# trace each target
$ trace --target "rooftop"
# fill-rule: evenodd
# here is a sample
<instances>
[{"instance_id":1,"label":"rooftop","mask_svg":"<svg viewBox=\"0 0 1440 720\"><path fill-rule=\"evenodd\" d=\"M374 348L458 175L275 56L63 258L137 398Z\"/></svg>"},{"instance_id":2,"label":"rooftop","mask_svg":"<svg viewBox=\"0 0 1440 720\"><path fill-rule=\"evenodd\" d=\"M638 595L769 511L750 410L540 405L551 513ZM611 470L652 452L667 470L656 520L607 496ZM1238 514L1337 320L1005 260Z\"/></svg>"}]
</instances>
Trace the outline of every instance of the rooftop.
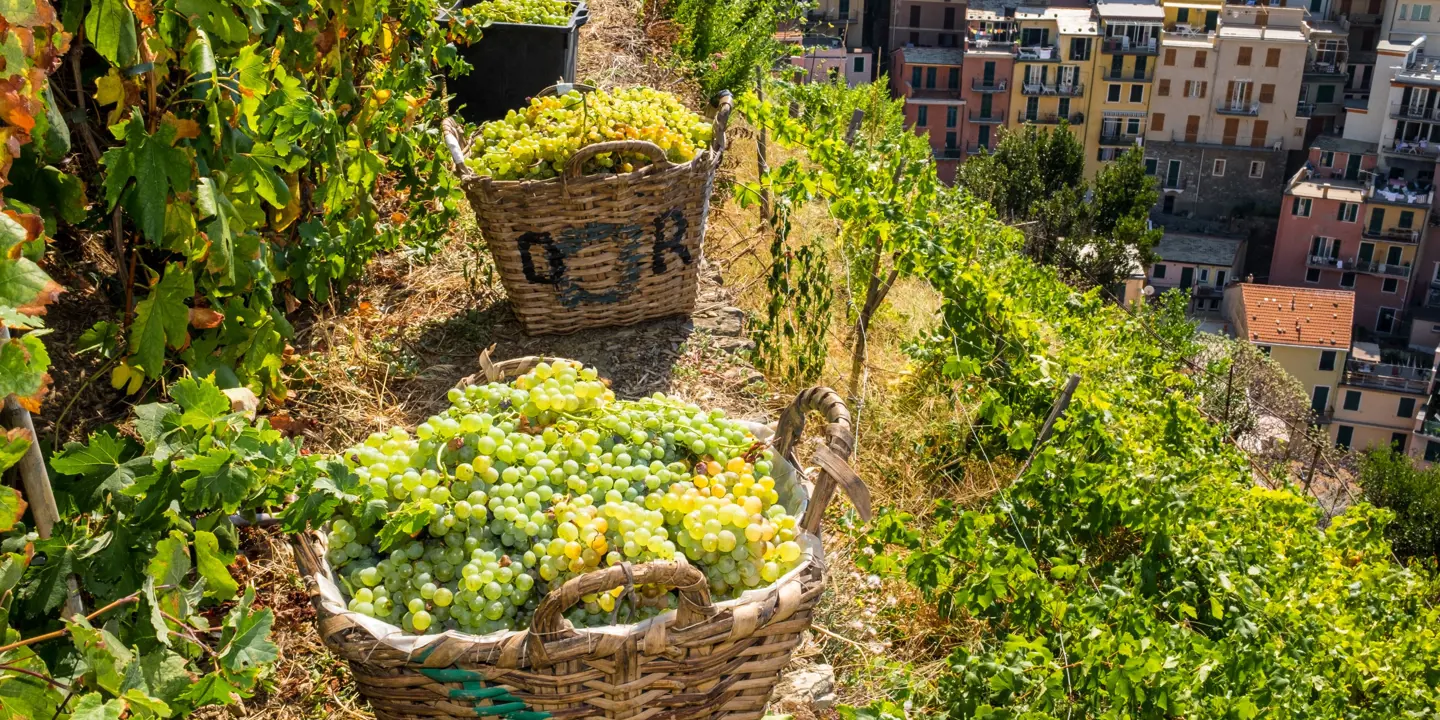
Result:
<instances>
[{"instance_id":1,"label":"rooftop","mask_svg":"<svg viewBox=\"0 0 1440 720\"><path fill-rule=\"evenodd\" d=\"M1022 6L1015 8L1014 19L1025 21L1051 21L1056 23L1061 34L1093 34L1098 32L1098 25L1089 8L1052 7L1038 6Z\"/></svg>"},{"instance_id":2,"label":"rooftop","mask_svg":"<svg viewBox=\"0 0 1440 720\"><path fill-rule=\"evenodd\" d=\"M1341 152L1356 154L1375 154L1377 150L1377 144L1372 142L1350 139L1337 135L1320 135L1312 142L1311 147L1324 151Z\"/></svg>"},{"instance_id":3,"label":"rooftop","mask_svg":"<svg viewBox=\"0 0 1440 720\"><path fill-rule=\"evenodd\" d=\"M1240 304L1237 310L1243 313L1248 339L1253 343L1304 346L1349 350L1352 336L1351 332L1354 310L1354 293L1349 291L1325 290L1244 283L1240 285Z\"/></svg>"},{"instance_id":4,"label":"rooftop","mask_svg":"<svg viewBox=\"0 0 1440 720\"><path fill-rule=\"evenodd\" d=\"M1215 236L1172 233L1166 232L1159 243L1153 250L1163 260L1171 262L1199 264L1228 267L1233 265L1242 240L1238 239Z\"/></svg>"},{"instance_id":5,"label":"rooftop","mask_svg":"<svg viewBox=\"0 0 1440 720\"><path fill-rule=\"evenodd\" d=\"M1305 34L1302 30L1296 28L1251 26L1241 25L1222 25L1219 29L1219 36L1223 38L1230 38L1277 41L1290 41L1307 42Z\"/></svg>"},{"instance_id":6,"label":"rooftop","mask_svg":"<svg viewBox=\"0 0 1440 720\"><path fill-rule=\"evenodd\" d=\"M906 47L899 50L903 53L905 63L933 65L962 65L964 54L963 50L959 48L919 47Z\"/></svg>"},{"instance_id":7,"label":"rooftop","mask_svg":"<svg viewBox=\"0 0 1440 720\"><path fill-rule=\"evenodd\" d=\"M1144 20L1163 21L1165 16L1164 8L1157 4L1140 2L1101 2L1096 4L1096 10L1102 19L1107 21L1128 20Z\"/></svg>"}]
</instances>

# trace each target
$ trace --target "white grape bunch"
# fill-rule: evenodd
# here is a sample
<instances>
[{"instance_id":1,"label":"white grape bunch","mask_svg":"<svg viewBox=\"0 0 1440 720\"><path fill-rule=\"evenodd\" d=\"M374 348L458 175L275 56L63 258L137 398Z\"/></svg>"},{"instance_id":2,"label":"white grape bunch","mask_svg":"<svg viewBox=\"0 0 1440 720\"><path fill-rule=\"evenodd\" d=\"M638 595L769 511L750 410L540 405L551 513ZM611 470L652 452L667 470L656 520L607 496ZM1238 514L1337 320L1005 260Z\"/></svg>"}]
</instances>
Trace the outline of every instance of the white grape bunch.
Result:
<instances>
[{"instance_id":1,"label":"white grape bunch","mask_svg":"<svg viewBox=\"0 0 1440 720\"><path fill-rule=\"evenodd\" d=\"M565 361L542 363L509 384L493 383L449 391L450 408L420 424L412 434L398 428L375 434L344 453L345 464L358 479L363 501L346 507L329 525L329 561L342 580L350 609L422 634L448 628L474 634L527 627L537 602L547 591L578 575L620 563L683 559L703 569L717 600L773 582L802 561L798 522L781 504L772 472L773 455L743 426L723 415L660 394L633 401L618 401L593 369ZM568 616L579 627L648 618L674 605L672 593L647 587L624 599L622 589L585 596Z\"/></svg>"},{"instance_id":2,"label":"white grape bunch","mask_svg":"<svg viewBox=\"0 0 1440 720\"><path fill-rule=\"evenodd\" d=\"M482 25L491 22L563 26L569 24L572 14L572 6L565 0L486 0L461 9L457 14L461 20L474 22Z\"/></svg>"},{"instance_id":3,"label":"white grape bunch","mask_svg":"<svg viewBox=\"0 0 1440 720\"><path fill-rule=\"evenodd\" d=\"M684 106L673 94L649 88L637 87L613 90L571 91L563 95L533 98L528 107L508 112L506 117L481 125L478 143L484 151L467 162L477 174L500 180L547 179L560 175L567 160L583 147L608 141L644 140L661 147L670 163L687 163L710 143L714 133L712 123ZM644 153L600 153L584 163L582 174L629 172L652 163Z\"/></svg>"}]
</instances>

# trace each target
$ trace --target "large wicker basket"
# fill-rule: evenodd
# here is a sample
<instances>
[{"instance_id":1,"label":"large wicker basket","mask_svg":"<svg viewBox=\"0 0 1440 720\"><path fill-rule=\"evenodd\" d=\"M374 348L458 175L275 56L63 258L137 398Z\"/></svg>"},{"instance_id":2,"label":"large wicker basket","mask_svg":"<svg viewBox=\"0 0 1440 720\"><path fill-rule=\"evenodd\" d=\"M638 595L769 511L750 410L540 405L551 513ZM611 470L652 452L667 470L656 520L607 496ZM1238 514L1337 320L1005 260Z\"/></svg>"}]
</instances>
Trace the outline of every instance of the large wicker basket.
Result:
<instances>
[{"instance_id":1,"label":"large wicker basket","mask_svg":"<svg viewBox=\"0 0 1440 720\"><path fill-rule=\"evenodd\" d=\"M811 458L819 465L802 520L805 554L799 566L769 586L721 603L712 602L704 574L690 564L665 562L614 566L572 579L542 598L529 630L502 632L480 637L450 632L426 636L405 635L397 628L347 610L325 561L325 537L315 532L296 537L297 559L317 612L319 631L327 647L350 663L359 691L382 720L452 719L497 716L514 720L591 718L655 720L755 720L761 717L782 671L811 622L811 614L825 587L825 565L817 528L838 484L851 498L862 518L869 518L869 495L846 462L852 446L849 412L836 392L819 386L801 393L783 413L772 440L778 454L793 463L793 450L809 411L820 411L827 419L826 442ZM669 586L680 593L679 608L638 624L576 630L561 615L582 596L610 588L646 584ZM492 365L482 357L482 382L522 373L542 359L531 357Z\"/></svg>"},{"instance_id":2,"label":"large wicker basket","mask_svg":"<svg viewBox=\"0 0 1440 720\"><path fill-rule=\"evenodd\" d=\"M713 181L725 144L725 131L732 105L728 93L720 97L712 144L687 163L672 165L659 145L639 140L604 142L582 148L570 159L561 177L540 181L499 181L476 175L465 163L466 152L458 126L448 119L445 124L446 140L461 181L515 313L528 335L563 334L586 328L625 325L659 317L688 313L694 306ZM613 152L642 153L653 159L651 164L629 173L580 175L583 164L595 155ZM558 91L550 87L541 95Z\"/></svg>"}]
</instances>

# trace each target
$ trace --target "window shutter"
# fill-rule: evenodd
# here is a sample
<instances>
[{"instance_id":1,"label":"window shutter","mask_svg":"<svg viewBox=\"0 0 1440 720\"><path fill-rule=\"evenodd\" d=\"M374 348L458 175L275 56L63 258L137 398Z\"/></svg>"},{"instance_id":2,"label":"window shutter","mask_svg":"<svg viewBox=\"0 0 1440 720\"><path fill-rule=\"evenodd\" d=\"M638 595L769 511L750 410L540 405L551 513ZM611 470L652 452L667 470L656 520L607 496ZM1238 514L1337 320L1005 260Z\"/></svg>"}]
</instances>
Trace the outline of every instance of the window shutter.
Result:
<instances>
[{"instance_id":1,"label":"window shutter","mask_svg":"<svg viewBox=\"0 0 1440 720\"><path fill-rule=\"evenodd\" d=\"M1158 86L1157 93L1160 96L1169 96L1170 90L1170 79L1161 79Z\"/></svg>"},{"instance_id":2,"label":"window shutter","mask_svg":"<svg viewBox=\"0 0 1440 720\"><path fill-rule=\"evenodd\" d=\"M1260 91L1259 102L1264 103L1272 103L1274 100L1274 92L1275 86L1272 84L1262 84Z\"/></svg>"},{"instance_id":3,"label":"window shutter","mask_svg":"<svg viewBox=\"0 0 1440 720\"><path fill-rule=\"evenodd\" d=\"M1202 50L1197 50L1195 56L1194 67L1198 68L1202 68L1206 67L1206 51Z\"/></svg>"},{"instance_id":4,"label":"window shutter","mask_svg":"<svg viewBox=\"0 0 1440 720\"><path fill-rule=\"evenodd\" d=\"M1232 79L1228 84L1226 93L1223 99L1227 102L1235 96L1235 83Z\"/></svg>"},{"instance_id":5,"label":"window shutter","mask_svg":"<svg viewBox=\"0 0 1440 720\"><path fill-rule=\"evenodd\" d=\"M1164 127L1165 115L1162 113L1154 113L1152 117L1151 130L1156 131L1163 131Z\"/></svg>"},{"instance_id":6,"label":"window shutter","mask_svg":"<svg viewBox=\"0 0 1440 720\"><path fill-rule=\"evenodd\" d=\"M1339 210L1337 220L1342 221L1345 219L1346 209L1346 204L1342 202L1339 206Z\"/></svg>"},{"instance_id":7,"label":"window shutter","mask_svg":"<svg viewBox=\"0 0 1440 720\"><path fill-rule=\"evenodd\" d=\"M1264 120L1256 120L1253 129L1251 147L1264 147L1266 143L1266 135L1268 131L1268 121Z\"/></svg>"},{"instance_id":8,"label":"window shutter","mask_svg":"<svg viewBox=\"0 0 1440 720\"><path fill-rule=\"evenodd\" d=\"M1199 96L1201 98L1205 98L1207 93L1208 85L1208 81L1201 80L1203 81L1199 81L1200 85Z\"/></svg>"},{"instance_id":9,"label":"window shutter","mask_svg":"<svg viewBox=\"0 0 1440 720\"><path fill-rule=\"evenodd\" d=\"M1251 64L1252 48L1248 46L1243 46L1238 49L1237 65L1242 66L1248 66Z\"/></svg>"},{"instance_id":10,"label":"window shutter","mask_svg":"<svg viewBox=\"0 0 1440 720\"><path fill-rule=\"evenodd\" d=\"M1165 50L1164 63L1167 66L1171 66L1175 65L1176 57L1177 52L1175 48L1168 48Z\"/></svg>"},{"instance_id":11,"label":"window shutter","mask_svg":"<svg viewBox=\"0 0 1440 720\"><path fill-rule=\"evenodd\" d=\"M1271 48L1267 50L1266 63L1265 62L1266 67L1279 67L1281 51L1279 48Z\"/></svg>"}]
</instances>

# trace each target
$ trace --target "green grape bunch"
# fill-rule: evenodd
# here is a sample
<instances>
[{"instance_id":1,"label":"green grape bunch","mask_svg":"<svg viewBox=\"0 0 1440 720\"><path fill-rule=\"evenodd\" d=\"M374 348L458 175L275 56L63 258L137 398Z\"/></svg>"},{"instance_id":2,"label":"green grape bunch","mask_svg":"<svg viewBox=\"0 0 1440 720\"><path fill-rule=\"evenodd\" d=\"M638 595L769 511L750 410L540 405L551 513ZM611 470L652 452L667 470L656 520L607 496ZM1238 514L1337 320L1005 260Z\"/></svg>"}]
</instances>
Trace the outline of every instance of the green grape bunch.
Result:
<instances>
[{"instance_id":1,"label":"green grape bunch","mask_svg":"<svg viewBox=\"0 0 1440 720\"><path fill-rule=\"evenodd\" d=\"M486 0L461 9L456 15L464 22L482 25L490 23L510 23L561 26L569 25L573 12L573 6L566 0Z\"/></svg>"},{"instance_id":2,"label":"green grape bunch","mask_svg":"<svg viewBox=\"0 0 1440 720\"><path fill-rule=\"evenodd\" d=\"M504 118L482 124L478 139L483 151L467 163L477 174L499 180L543 180L561 175L568 160L583 147L604 142L622 140L644 140L661 147L670 163L687 163L710 144L715 130L709 120L684 106L673 94L651 88L638 87L614 90L571 91L563 95L534 98L526 108L510 111ZM602 153L584 162L582 174L627 173L651 164L650 157L640 152Z\"/></svg>"},{"instance_id":3,"label":"green grape bunch","mask_svg":"<svg viewBox=\"0 0 1440 720\"><path fill-rule=\"evenodd\" d=\"M348 597L349 609L421 634L450 628L475 635L526 627L541 596L573 577L624 562L677 561L692 563L705 572L713 595L721 600L774 582L803 561L798 520L781 505L773 474L775 458L741 423L662 394L632 401L618 401L594 369L564 360L541 364L508 384L494 383L450 390L448 410L421 423L412 434L400 428L375 434L343 454L346 467L358 478L364 502L347 504L330 524L328 559ZM577 627L607 624L651 617L674 605L674 596L663 588L642 587L625 603L622 589L588 595L568 615ZM378 498L387 513L367 512Z\"/></svg>"}]
</instances>

